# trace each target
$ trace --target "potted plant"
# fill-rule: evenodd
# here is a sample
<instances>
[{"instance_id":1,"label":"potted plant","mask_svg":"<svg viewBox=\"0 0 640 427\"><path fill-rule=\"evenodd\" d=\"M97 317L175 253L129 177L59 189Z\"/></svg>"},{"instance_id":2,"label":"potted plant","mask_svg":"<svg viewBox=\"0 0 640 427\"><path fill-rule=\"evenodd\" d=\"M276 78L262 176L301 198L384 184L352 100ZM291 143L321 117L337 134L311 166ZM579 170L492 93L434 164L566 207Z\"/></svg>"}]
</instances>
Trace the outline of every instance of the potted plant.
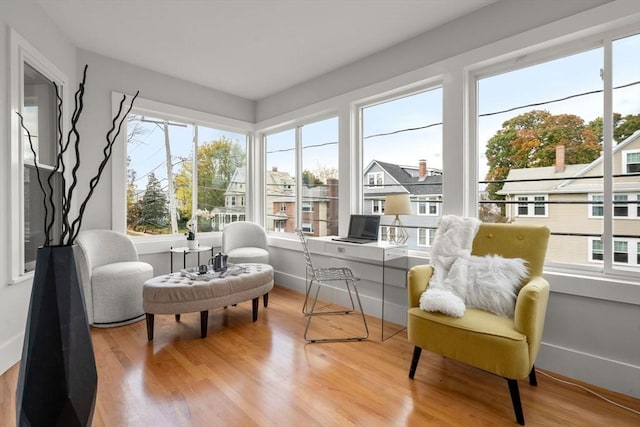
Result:
<instances>
[{"instance_id":1,"label":"potted plant","mask_svg":"<svg viewBox=\"0 0 640 427\"><path fill-rule=\"evenodd\" d=\"M198 241L196 240L195 229L195 222L191 218L186 224L187 227L189 231L184 235L187 237L187 245L188 249L192 250L197 249L198 245Z\"/></svg>"}]
</instances>

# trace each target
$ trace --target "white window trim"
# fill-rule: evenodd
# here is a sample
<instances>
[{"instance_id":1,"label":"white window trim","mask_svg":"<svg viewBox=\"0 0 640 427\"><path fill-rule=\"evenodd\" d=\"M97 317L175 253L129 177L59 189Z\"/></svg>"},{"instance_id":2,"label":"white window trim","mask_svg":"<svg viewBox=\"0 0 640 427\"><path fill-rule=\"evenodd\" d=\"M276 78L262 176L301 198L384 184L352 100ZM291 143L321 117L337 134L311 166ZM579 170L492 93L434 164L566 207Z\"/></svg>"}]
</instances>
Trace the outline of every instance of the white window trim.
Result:
<instances>
[{"instance_id":1,"label":"white window trim","mask_svg":"<svg viewBox=\"0 0 640 427\"><path fill-rule=\"evenodd\" d=\"M604 203L601 205L597 205L593 203L591 203L587 205L587 217L589 218L602 219L604 215L593 215L593 208L596 206L601 206L604 213ZM589 193L588 196L588 201L593 202L596 196L601 196L603 199L603 193Z\"/></svg>"},{"instance_id":2,"label":"white window trim","mask_svg":"<svg viewBox=\"0 0 640 427\"><path fill-rule=\"evenodd\" d=\"M62 136L66 135L68 127L68 120L69 102L73 99L69 94L69 78L56 65L11 27L9 33L10 54L9 58L10 138L10 150L11 165L9 185L10 189L10 220L9 235L10 249L7 255L8 260L10 284L20 283L29 280L33 277L34 272L24 273L24 186L23 147L25 143L16 113L22 112L24 84L24 63L27 62L45 77L54 82L62 89L60 95L64 101L62 107ZM72 156L68 151L64 158L68 165ZM71 168L67 166L64 179L68 179ZM76 211L77 201L73 200L71 212Z\"/></svg>"},{"instance_id":3,"label":"white window trim","mask_svg":"<svg viewBox=\"0 0 640 427\"><path fill-rule=\"evenodd\" d=\"M220 130L239 133L247 135L246 143L247 159L246 194L250 193L254 187L253 182L254 146L251 141L255 126L251 123L177 106L138 97L135 102L132 113L143 113L150 116L154 115L173 120L201 125L209 126ZM125 233L127 225L126 212L126 176L127 154L126 129L123 129L114 144L111 162L112 172L112 230ZM172 240L179 236L182 240L181 234L165 234L167 235L137 237L135 241L157 241ZM123 94L118 92L112 92L111 99L112 117L117 113ZM245 212L246 218L253 218L251 206L247 206ZM128 96L123 105L125 111L131 104L132 96ZM202 233L206 236L214 233Z\"/></svg>"},{"instance_id":4,"label":"white window trim","mask_svg":"<svg viewBox=\"0 0 640 427\"><path fill-rule=\"evenodd\" d=\"M548 195L544 194L536 194L534 195L515 195L514 200L518 202L515 206L515 213L514 211L516 217L533 217L537 218L548 217L548 204L544 203L544 215L539 215L535 214L535 207L536 203L540 203L540 201L535 201L536 197L544 197L544 202L548 201ZM519 198L526 197L527 201L527 214L520 214L519 209L521 203L520 202Z\"/></svg>"},{"instance_id":5,"label":"white window trim","mask_svg":"<svg viewBox=\"0 0 640 427\"><path fill-rule=\"evenodd\" d=\"M367 175L367 187L370 189L379 188L383 188L384 186L384 172L379 171L377 172L369 172ZM369 184L371 176L373 179L374 184ZM378 177L382 178L381 179L381 184L378 184Z\"/></svg>"},{"instance_id":6,"label":"white window trim","mask_svg":"<svg viewBox=\"0 0 640 427\"><path fill-rule=\"evenodd\" d=\"M440 216L440 203L438 203L440 197L436 196L419 196L417 199L417 215L422 216L428 216L435 217ZM429 208L433 205L436 209L436 213L433 214L429 212ZM423 203L425 207L425 213L420 213L420 207Z\"/></svg>"},{"instance_id":7,"label":"white window trim","mask_svg":"<svg viewBox=\"0 0 640 427\"><path fill-rule=\"evenodd\" d=\"M640 153L640 149L633 149L631 150L623 150L622 153L622 167L621 174L629 174L629 172L627 172L627 166L628 164L627 159L627 155L630 154Z\"/></svg>"}]
</instances>

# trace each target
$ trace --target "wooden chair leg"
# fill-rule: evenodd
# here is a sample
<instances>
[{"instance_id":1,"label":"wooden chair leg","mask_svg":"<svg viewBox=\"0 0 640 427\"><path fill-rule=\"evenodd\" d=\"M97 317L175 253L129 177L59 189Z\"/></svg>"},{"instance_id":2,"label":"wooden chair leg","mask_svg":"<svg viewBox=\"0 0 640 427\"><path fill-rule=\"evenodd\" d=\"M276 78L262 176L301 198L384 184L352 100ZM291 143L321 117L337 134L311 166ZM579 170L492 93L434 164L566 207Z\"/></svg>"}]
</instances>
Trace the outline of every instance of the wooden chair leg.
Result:
<instances>
[{"instance_id":1,"label":"wooden chair leg","mask_svg":"<svg viewBox=\"0 0 640 427\"><path fill-rule=\"evenodd\" d=\"M205 338L207 337L208 323L208 319L209 315L208 310L206 310L200 312L201 333L201 338Z\"/></svg>"},{"instance_id":2,"label":"wooden chair leg","mask_svg":"<svg viewBox=\"0 0 640 427\"><path fill-rule=\"evenodd\" d=\"M529 379L530 385L535 386L537 386L537 381L535 369L535 365L534 367L533 365L531 371L529 375Z\"/></svg>"},{"instance_id":3,"label":"wooden chair leg","mask_svg":"<svg viewBox=\"0 0 640 427\"><path fill-rule=\"evenodd\" d=\"M415 374L416 369L421 355L422 349L421 347L415 346L414 349L413 355L410 368L409 377L411 379L413 379Z\"/></svg>"},{"instance_id":4,"label":"wooden chair leg","mask_svg":"<svg viewBox=\"0 0 640 427\"><path fill-rule=\"evenodd\" d=\"M256 298L252 299L252 316L253 322L257 321L258 313L259 302L259 298Z\"/></svg>"},{"instance_id":5,"label":"wooden chair leg","mask_svg":"<svg viewBox=\"0 0 640 427\"><path fill-rule=\"evenodd\" d=\"M513 379L507 379L508 384L516 419L519 425L525 425L524 417L521 403L518 384L517 380Z\"/></svg>"},{"instance_id":6,"label":"wooden chair leg","mask_svg":"<svg viewBox=\"0 0 640 427\"><path fill-rule=\"evenodd\" d=\"M181 315L179 314L175 314L175 318L176 322L179 322L181 318Z\"/></svg>"},{"instance_id":7,"label":"wooden chair leg","mask_svg":"<svg viewBox=\"0 0 640 427\"><path fill-rule=\"evenodd\" d=\"M263 305L266 309L268 306L268 300L269 294L267 293L263 295Z\"/></svg>"},{"instance_id":8,"label":"wooden chair leg","mask_svg":"<svg viewBox=\"0 0 640 427\"><path fill-rule=\"evenodd\" d=\"M147 330L148 340L151 341L153 340L154 330L154 314L148 313L146 313L146 324Z\"/></svg>"}]
</instances>

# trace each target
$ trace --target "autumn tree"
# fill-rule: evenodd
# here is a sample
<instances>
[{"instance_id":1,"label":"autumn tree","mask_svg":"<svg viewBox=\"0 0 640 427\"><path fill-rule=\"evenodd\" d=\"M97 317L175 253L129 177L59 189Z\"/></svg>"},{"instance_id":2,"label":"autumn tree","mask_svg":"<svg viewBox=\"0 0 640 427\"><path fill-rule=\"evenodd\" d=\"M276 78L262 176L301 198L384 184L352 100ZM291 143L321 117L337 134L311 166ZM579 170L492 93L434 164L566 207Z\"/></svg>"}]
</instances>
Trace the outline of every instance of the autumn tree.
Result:
<instances>
[{"instance_id":1,"label":"autumn tree","mask_svg":"<svg viewBox=\"0 0 640 427\"><path fill-rule=\"evenodd\" d=\"M506 179L510 170L514 168L527 168L551 166L555 163L555 149L557 145L565 145L565 164L572 164L588 163L598 158L601 148L600 141L595 128L585 124L583 119L578 116L570 114L553 115L549 112L544 110L533 110L514 117L504 122L502 128L488 141L486 149L486 156L489 168L486 179L492 181ZM491 200L503 199L495 193L502 188L503 183L490 183L487 187L487 191Z\"/></svg>"},{"instance_id":2,"label":"autumn tree","mask_svg":"<svg viewBox=\"0 0 640 427\"><path fill-rule=\"evenodd\" d=\"M216 140L200 145L197 150L197 172L198 190L197 203L198 209L212 210L213 208L225 206L225 193L237 168L243 167L246 162L245 152L239 143L223 136ZM188 160L183 162L178 173L175 177L175 187L176 195L179 205L178 210L183 221L192 218L192 208L191 204L192 196L193 169L192 162Z\"/></svg>"},{"instance_id":3,"label":"autumn tree","mask_svg":"<svg viewBox=\"0 0 640 427\"><path fill-rule=\"evenodd\" d=\"M613 137L616 144L622 142L640 128L640 114L633 115L629 114L623 117L620 113L613 113L613 121L614 133ZM599 117L588 123L588 126L596 132L598 140L602 140L603 130L603 119Z\"/></svg>"}]
</instances>

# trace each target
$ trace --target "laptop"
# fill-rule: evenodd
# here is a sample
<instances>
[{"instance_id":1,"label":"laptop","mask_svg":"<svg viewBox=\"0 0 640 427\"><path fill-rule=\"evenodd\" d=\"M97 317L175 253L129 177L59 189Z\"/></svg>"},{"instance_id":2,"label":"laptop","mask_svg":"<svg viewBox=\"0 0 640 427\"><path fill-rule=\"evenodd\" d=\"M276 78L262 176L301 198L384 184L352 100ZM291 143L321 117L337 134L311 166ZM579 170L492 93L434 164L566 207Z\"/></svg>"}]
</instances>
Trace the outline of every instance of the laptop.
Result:
<instances>
[{"instance_id":1,"label":"laptop","mask_svg":"<svg viewBox=\"0 0 640 427\"><path fill-rule=\"evenodd\" d=\"M376 242L378 239L378 235L380 220L380 215L364 215L352 214L350 217L349 229L347 237L342 237L334 238L331 240L342 242L362 244Z\"/></svg>"}]
</instances>

